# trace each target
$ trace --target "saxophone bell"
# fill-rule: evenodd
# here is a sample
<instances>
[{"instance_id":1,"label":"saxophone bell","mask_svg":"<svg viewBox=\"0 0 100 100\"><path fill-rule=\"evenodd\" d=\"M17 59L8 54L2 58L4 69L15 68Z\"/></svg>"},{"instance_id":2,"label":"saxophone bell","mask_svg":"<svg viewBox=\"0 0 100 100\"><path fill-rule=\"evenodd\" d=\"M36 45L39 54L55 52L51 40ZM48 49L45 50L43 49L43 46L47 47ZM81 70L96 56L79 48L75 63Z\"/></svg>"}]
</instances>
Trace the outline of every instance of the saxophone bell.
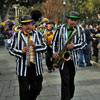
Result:
<instances>
[{"instance_id":1,"label":"saxophone bell","mask_svg":"<svg viewBox=\"0 0 100 100\"><path fill-rule=\"evenodd\" d=\"M69 52L65 51L61 57L56 59L56 60L53 61L53 67L58 68L59 68L63 61L70 61L71 59Z\"/></svg>"},{"instance_id":2,"label":"saxophone bell","mask_svg":"<svg viewBox=\"0 0 100 100\"><path fill-rule=\"evenodd\" d=\"M65 51L63 55L63 59L66 61L72 60L71 59L69 52Z\"/></svg>"}]
</instances>

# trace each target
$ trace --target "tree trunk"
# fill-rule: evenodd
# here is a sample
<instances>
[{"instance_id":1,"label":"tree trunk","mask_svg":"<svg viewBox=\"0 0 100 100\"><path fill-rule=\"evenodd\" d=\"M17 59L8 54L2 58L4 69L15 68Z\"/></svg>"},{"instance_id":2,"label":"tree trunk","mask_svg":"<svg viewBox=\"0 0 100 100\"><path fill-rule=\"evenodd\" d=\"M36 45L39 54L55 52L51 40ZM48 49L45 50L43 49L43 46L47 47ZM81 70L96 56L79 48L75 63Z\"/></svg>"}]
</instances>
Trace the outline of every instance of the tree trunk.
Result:
<instances>
[{"instance_id":1,"label":"tree trunk","mask_svg":"<svg viewBox=\"0 0 100 100\"><path fill-rule=\"evenodd\" d=\"M9 2L4 5L6 5L6 7L2 6L5 4L2 4L0 5L1 7L0 6L1 11L0 9L1 13L0 11L1 22L3 22L7 17L9 12L12 5L12 2Z\"/></svg>"}]
</instances>

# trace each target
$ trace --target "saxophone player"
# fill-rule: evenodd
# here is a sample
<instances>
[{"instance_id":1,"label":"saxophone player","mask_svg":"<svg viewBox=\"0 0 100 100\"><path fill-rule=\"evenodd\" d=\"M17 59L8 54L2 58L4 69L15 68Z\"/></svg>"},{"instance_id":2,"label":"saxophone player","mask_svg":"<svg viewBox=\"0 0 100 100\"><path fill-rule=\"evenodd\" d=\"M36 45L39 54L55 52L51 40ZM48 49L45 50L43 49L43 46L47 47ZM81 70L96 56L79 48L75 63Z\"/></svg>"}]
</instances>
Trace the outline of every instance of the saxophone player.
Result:
<instances>
[{"instance_id":1,"label":"saxophone player","mask_svg":"<svg viewBox=\"0 0 100 100\"><path fill-rule=\"evenodd\" d=\"M80 14L79 13L75 11L71 11L71 13L70 11L67 17L67 23L63 24L59 27L58 27L53 39L53 58L56 59L57 59L59 56L60 58L59 53L63 48L65 43L66 43L73 32L73 27L75 27L77 31L75 32L77 32L73 39L73 41L66 45L66 50L70 51L70 52L72 56L71 55L71 60L67 61L64 61L60 67L59 67L61 79L61 100L71 100L73 98L74 94L75 87L74 84L74 79L76 71L78 67L78 51L81 47L81 49L85 47L86 44L85 39L85 35L86 34L82 33L82 29L78 26L78 22L80 18Z\"/></svg>"},{"instance_id":2,"label":"saxophone player","mask_svg":"<svg viewBox=\"0 0 100 100\"><path fill-rule=\"evenodd\" d=\"M18 77L19 85L19 90L20 100L36 100L37 96L39 95L42 88L42 84L43 78L42 74L43 70L42 65L42 52L46 51L46 49L47 47L43 37L42 34L36 31L35 28L32 29L33 20L30 15L23 15L21 19L22 30L19 31L14 34L9 52L12 55L16 57L16 73ZM29 54L27 58L27 53ZM29 65L27 63L28 61Z\"/></svg>"}]
</instances>

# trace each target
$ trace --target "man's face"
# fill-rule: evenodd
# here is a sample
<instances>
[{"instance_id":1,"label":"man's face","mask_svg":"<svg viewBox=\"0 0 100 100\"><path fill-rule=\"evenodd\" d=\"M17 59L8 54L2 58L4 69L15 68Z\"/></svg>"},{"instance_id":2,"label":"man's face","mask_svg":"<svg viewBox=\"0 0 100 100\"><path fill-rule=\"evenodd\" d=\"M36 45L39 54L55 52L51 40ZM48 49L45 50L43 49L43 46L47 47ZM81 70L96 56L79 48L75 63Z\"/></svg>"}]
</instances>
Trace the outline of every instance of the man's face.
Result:
<instances>
[{"instance_id":1,"label":"man's face","mask_svg":"<svg viewBox=\"0 0 100 100\"><path fill-rule=\"evenodd\" d=\"M35 24L33 24L31 23L28 27L33 30L35 30Z\"/></svg>"},{"instance_id":2,"label":"man's face","mask_svg":"<svg viewBox=\"0 0 100 100\"><path fill-rule=\"evenodd\" d=\"M78 20L69 18L68 17L67 21L70 27L71 27L75 26L78 22Z\"/></svg>"},{"instance_id":3,"label":"man's face","mask_svg":"<svg viewBox=\"0 0 100 100\"><path fill-rule=\"evenodd\" d=\"M47 29L50 29L48 30L52 29L52 24L48 24L47 27Z\"/></svg>"},{"instance_id":4,"label":"man's face","mask_svg":"<svg viewBox=\"0 0 100 100\"><path fill-rule=\"evenodd\" d=\"M31 24L33 23L26 23L22 25L22 29L26 31L31 29Z\"/></svg>"}]
</instances>

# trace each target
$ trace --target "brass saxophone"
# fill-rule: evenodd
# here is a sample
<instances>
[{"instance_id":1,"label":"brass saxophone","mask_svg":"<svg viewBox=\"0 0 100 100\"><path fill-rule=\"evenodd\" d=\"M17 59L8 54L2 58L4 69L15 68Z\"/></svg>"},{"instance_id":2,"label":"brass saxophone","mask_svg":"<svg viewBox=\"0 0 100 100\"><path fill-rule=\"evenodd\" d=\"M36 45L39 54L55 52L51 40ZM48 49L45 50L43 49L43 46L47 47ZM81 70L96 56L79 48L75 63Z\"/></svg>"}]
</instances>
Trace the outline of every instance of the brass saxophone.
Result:
<instances>
[{"instance_id":1,"label":"brass saxophone","mask_svg":"<svg viewBox=\"0 0 100 100\"><path fill-rule=\"evenodd\" d=\"M69 52L67 52L66 46L70 43L76 34L77 32L76 33L76 29L77 28L73 27L74 30L72 34L69 38L64 47L59 53L59 55L60 57L56 59L54 59L53 63L53 67L59 68L64 61L64 60L67 61L71 60L71 58Z\"/></svg>"}]
</instances>

